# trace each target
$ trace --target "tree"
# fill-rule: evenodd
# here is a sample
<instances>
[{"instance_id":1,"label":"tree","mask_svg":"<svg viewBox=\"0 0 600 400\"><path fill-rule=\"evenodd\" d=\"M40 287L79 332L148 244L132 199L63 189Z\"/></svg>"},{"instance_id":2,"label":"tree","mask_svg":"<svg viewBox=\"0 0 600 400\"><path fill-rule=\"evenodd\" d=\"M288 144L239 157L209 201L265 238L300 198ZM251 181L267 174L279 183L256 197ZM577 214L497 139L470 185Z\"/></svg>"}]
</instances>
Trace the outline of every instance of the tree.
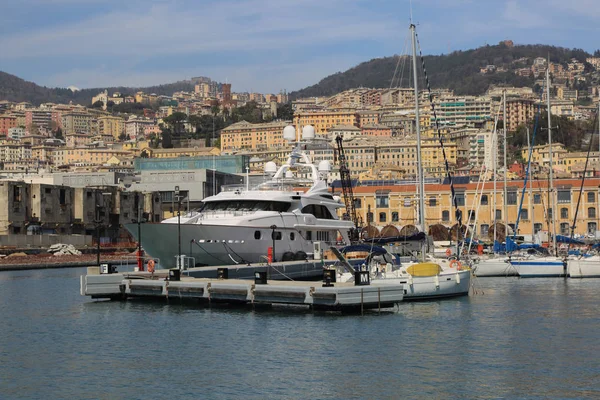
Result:
<instances>
[{"instance_id":1,"label":"tree","mask_svg":"<svg viewBox=\"0 0 600 400\"><path fill-rule=\"evenodd\" d=\"M102 108L104 107L104 103L100 100L99 100L95 102L91 105L91 108Z\"/></svg>"},{"instance_id":2,"label":"tree","mask_svg":"<svg viewBox=\"0 0 600 400\"><path fill-rule=\"evenodd\" d=\"M55 138L63 140L64 139L63 134L62 128L58 127L55 132Z\"/></svg>"},{"instance_id":3,"label":"tree","mask_svg":"<svg viewBox=\"0 0 600 400\"><path fill-rule=\"evenodd\" d=\"M125 141L127 139L127 135L125 133L121 133L118 137L119 141Z\"/></svg>"},{"instance_id":4,"label":"tree","mask_svg":"<svg viewBox=\"0 0 600 400\"><path fill-rule=\"evenodd\" d=\"M182 133L184 124L188 117L185 113L179 112L173 112L170 116L163 118L163 122L168 125L169 128L173 134L178 135Z\"/></svg>"},{"instance_id":5,"label":"tree","mask_svg":"<svg viewBox=\"0 0 600 400\"><path fill-rule=\"evenodd\" d=\"M293 120L293 111L291 103L287 103L283 104L279 104L277 108L277 118L283 120Z\"/></svg>"}]
</instances>

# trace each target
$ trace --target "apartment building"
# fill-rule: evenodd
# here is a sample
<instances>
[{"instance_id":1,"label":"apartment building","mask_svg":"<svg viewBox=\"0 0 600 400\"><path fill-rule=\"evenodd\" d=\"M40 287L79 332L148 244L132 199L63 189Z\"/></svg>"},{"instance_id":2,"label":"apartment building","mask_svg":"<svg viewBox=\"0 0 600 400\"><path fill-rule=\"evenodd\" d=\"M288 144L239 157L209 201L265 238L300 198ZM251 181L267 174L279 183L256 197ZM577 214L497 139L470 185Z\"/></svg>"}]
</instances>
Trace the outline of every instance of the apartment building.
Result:
<instances>
[{"instance_id":1,"label":"apartment building","mask_svg":"<svg viewBox=\"0 0 600 400\"><path fill-rule=\"evenodd\" d=\"M289 149L289 143L283 139L283 129L292 123L289 121L280 121L258 124L253 124L245 121L241 121L221 130L220 139L222 152L229 152L243 150L265 150L271 148L285 148Z\"/></svg>"},{"instance_id":2,"label":"apartment building","mask_svg":"<svg viewBox=\"0 0 600 400\"><path fill-rule=\"evenodd\" d=\"M518 126L526 124L535 118L536 109L534 100L530 99L516 98L507 99L506 103L507 125L507 130L510 132L515 132Z\"/></svg>"},{"instance_id":3,"label":"apartment building","mask_svg":"<svg viewBox=\"0 0 600 400\"><path fill-rule=\"evenodd\" d=\"M97 131L97 121L95 117L91 114L83 112L69 112L62 114L61 120L62 120L63 131L65 134L86 133L91 133L95 134Z\"/></svg>"},{"instance_id":4,"label":"apartment building","mask_svg":"<svg viewBox=\"0 0 600 400\"><path fill-rule=\"evenodd\" d=\"M452 97L445 97L434 100L436 110L437 122L441 125L465 126L478 127L482 126L488 121L492 119L492 104L490 99L486 97L466 96L456 96ZM435 124L433 113L431 116L431 125Z\"/></svg>"},{"instance_id":5,"label":"apartment building","mask_svg":"<svg viewBox=\"0 0 600 400\"><path fill-rule=\"evenodd\" d=\"M336 125L351 125L358 126L359 117L356 111L313 111L311 112L299 112L294 115L293 125L294 124L300 132L304 126L311 125L315 128L315 132L317 135L326 136L329 129Z\"/></svg>"},{"instance_id":6,"label":"apartment building","mask_svg":"<svg viewBox=\"0 0 600 400\"><path fill-rule=\"evenodd\" d=\"M112 136L115 140L119 140L119 137L124 134L126 130L125 125L125 120L122 118L114 116L102 116L97 118L98 128L98 134L103 135L108 135Z\"/></svg>"},{"instance_id":7,"label":"apartment building","mask_svg":"<svg viewBox=\"0 0 600 400\"><path fill-rule=\"evenodd\" d=\"M2 136L7 137L8 135L9 129L16 127L17 127L17 117L7 114L3 114L1 115L0 116L0 136Z\"/></svg>"}]
</instances>

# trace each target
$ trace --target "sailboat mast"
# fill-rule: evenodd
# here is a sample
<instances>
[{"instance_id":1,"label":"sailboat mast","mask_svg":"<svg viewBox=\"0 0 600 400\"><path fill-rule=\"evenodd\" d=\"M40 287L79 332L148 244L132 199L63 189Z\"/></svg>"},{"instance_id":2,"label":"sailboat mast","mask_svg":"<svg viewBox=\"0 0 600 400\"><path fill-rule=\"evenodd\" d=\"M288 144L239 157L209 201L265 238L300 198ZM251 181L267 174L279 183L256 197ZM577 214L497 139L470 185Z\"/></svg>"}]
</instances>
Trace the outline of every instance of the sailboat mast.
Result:
<instances>
[{"instance_id":1,"label":"sailboat mast","mask_svg":"<svg viewBox=\"0 0 600 400\"><path fill-rule=\"evenodd\" d=\"M551 129L552 131L551 120L551 112L550 89L549 59L548 61L548 68L546 73L547 105L548 131L549 159L550 166L549 177L549 193L551 197L551 204L548 205L552 207L553 232L552 237L553 237L552 241L554 254L557 255L556 236L556 216L557 211L556 206L556 197L554 193L553 178L553 161L552 140Z\"/></svg>"},{"instance_id":2,"label":"sailboat mast","mask_svg":"<svg viewBox=\"0 0 600 400\"><path fill-rule=\"evenodd\" d=\"M503 211L505 230L505 238L508 237L508 224L507 201L507 127L506 120L507 116L506 111L506 90L503 90L503 153L504 174L503 189ZM506 238L505 241L506 244Z\"/></svg>"},{"instance_id":3,"label":"sailboat mast","mask_svg":"<svg viewBox=\"0 0 600 400\"><path fill-rule=\"evenodd\" d=\"M532 230L532 242L535 242L534 237L535 239L535 217L534 213L535 211L533 202L532 183L532 172L530 167L528 167L529 177L529 203L530 215ZM526 129L527 135L528 150L532 148L532 144L530 141L529 128Z\"/></svg>"},{"instance_id":4,"label":"sailboat mast","mask_svg":"<svg viewBox=\"0 0 600 400\"><path fill-rule=\"evenodd\" d=\"M492 151L493 161L493 200L491 204L492 206L491 208L493 213L492 220L493 218L494 238L494 245L498 238L497 220L496 216L497 192L497 160L498 156L497 129L497 117L496 120L496 125L493 133L492 144Z\"/></svg>"},{"instance_id":5,"label":"sailboat mast","mask_svg":"<svg viewBox=\"0 0 600 400\"><path fill-rule=\"evenodd\" d=\"M422 230L425 231L424 204L424 180L422 164L421 149L420 117L419 112L419 93L418 89L417 66L416 37L416 28L414 24L410 24L412 42L413 62L413 69L415 104L415 121L416 129L417 151L417 182L419 194L419 212L418 216L419 220L419 224Z\"/></svg>"}]
</instances>

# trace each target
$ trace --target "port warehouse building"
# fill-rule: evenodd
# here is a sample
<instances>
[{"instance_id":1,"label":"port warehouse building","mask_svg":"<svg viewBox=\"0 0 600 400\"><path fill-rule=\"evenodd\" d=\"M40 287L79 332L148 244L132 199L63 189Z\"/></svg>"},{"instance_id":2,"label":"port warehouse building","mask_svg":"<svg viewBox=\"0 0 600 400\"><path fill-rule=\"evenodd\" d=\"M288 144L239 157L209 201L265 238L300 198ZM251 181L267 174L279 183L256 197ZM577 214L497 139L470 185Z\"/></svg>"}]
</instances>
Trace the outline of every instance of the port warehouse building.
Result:
<instances>
[{"instance_id":1,"label":"port warehouse building","mask_svg":"<svg viewBox=\"0 0 600 400\"><path fill-rule=\"evenodd\" d=\"M554 190L556 194L557 211L552 210L551 202L548 198L548 180L534 180L528 182L523 200L518 231L520 235L541 231L552 231L552 227L548 228L546 217L547 211L556 221L558 234L569 234L578 203L581 183L581 179L558 179L554 181ZM372 225L383 227L389 224L403 226L417 223L419 201L416 184L412 183L385 185L366 185L358 182L353 189L357 210L363 221L370 221ZM487 239L489 229L494 223L494 215L498 222L504 223L504 191L503 182L496 182L496 196L494 200L494 182L486 182L482 190L477 191L478 183L463 183L454 185L458 207L462 214L463 223L480 238ZM436 224L442 224L450 227L457 223L451 196L450 185L441 183L425 183L425 229ZM595 235L600 238L600 177L585 179L577 217L575 233L581 235ZM523 189L523 181L512 180L507 183L506 207L509 226L514 227L516 222ZM342 196L341 186L335 184L332 190L336 195ZM531 186L531 198L528 190ZM340 215L345 211L341 208Z\"/></svg>"},{"instance_id":2,"label":"port warehouse building","mask_svg":"<svg viewBox=\"0 0 600 400\"><path fill-rule=\"evenodd\" d=\"M248 156L221 156L217 157L184 157L168 159L151 159L137 158L135 165L136 173L106 172L71 172L30 174L21 172L6 171L0 179L0 235L34 234L95 235L96 221L101 225L101 236L114 239L129 237L122 225L138 219L138 210L142 211L147 221L157 222L174 212L174 190L177 185L183 200L181 210L196 207L203 198L218 192L223 185L244 183L241 174L248 162Z\"/></svg>"}]
</instances>

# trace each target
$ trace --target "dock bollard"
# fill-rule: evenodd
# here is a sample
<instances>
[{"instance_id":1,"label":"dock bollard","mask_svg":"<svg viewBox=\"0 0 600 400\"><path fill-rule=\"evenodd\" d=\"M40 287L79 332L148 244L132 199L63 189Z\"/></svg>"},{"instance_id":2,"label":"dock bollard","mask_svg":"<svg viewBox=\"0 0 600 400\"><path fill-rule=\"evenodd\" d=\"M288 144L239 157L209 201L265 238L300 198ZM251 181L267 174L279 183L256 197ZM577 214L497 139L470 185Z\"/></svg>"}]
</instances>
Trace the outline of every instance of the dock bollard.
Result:
<instances>
[{"instance_id":1,"label":"dock bollard","mask_svg":"<svg viewBox=\"0 0 600 400\"><path fill-rule=\"evenodd\" d=\"M256 271L254 272L255 280L255 284L267 284L267 272L265 271Z\"/></svg>"},{"instance_id":2,"label":"dock bollard","mask_svg":"<svg viewBox=\"0 0 600 400\"><path fill-rule=\"evenodd\" d=\"M173 269L170 269L169 272L169 281L180 281L180 278L181 270L177 268Z\"/></svg>"},{"instance_id":3,"label":"dock bollard","mask_svg":"<svg viewBox=\"0 0 600 400\"><path fill-rule=\"evenodd\" d=\"M221 280L225 280L228 279L228 268L218 268L217 271L217 279Z\"/></svg>"},{"instance_id":4,"label":"dock bollard","mask_svg":"<svg viewBox=\"0 0 600 400\"><path fill-rule=\"evenodd\" d=\"M324 269L323 272L323 283L322 287L334 287L333 283L337 282L336 281L336 269Z\"/></svg>"}]
</instances>

